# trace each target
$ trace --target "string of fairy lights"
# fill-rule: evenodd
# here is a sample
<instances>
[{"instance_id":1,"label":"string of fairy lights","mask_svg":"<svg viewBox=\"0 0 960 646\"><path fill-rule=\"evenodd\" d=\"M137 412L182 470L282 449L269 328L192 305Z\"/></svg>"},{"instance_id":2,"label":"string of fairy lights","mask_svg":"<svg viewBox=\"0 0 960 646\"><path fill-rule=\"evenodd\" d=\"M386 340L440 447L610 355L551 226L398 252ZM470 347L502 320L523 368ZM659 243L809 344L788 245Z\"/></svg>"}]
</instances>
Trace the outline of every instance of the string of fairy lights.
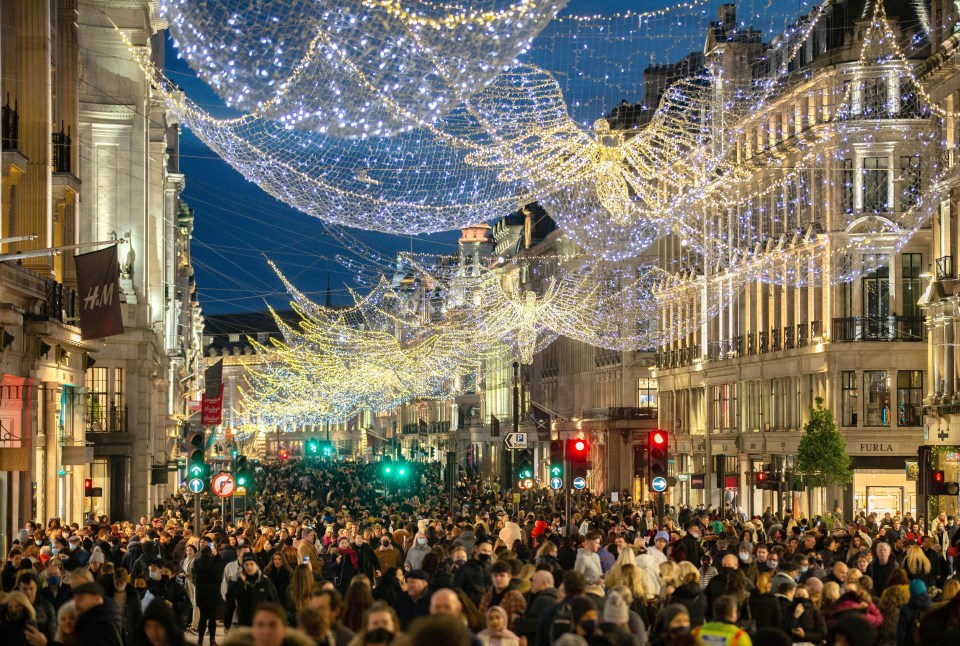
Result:
<instances>
[{"instance_id":1,"label":"string of fairy lights","mask_svg":"<svg viewBox=\"0 0 960 646\"><path fill-rule=\"evenodd\" d=\"M563 15L565 0L477 0L467 4L385 0L282 0L268 5L252 0L163 0L160 7L180 54L240 117L217 119L178 90L134 47L158 92L187 127L242 175L285 203L330 224L407 235L469 227L538 202L563 231L552 249L495 261L470 254L447 257L402 254L396 259L363 250L361 240L335 226L339 240L357 252L340 261L374 285L348 308L328 309L310 301L278 271L301 319L297 327L278 320L284 339L257 347L266 367L250 375L245 404L247 421L278 426L341 421L361 410L386 410L417 398L450 398L475 382L485 362L502 355L505 346L524 363L560 335L612 350L627 351L675 344L718 315L751 285L831 286L872 271L901 249L928 223L941 199L943 167L923 153L944 139L944 119L959 116L939 106L912 69L930 25L891 22L881 0L870 1L869 27L857 35L836 65L814 70L802 64L822 44L837 2L825 0L780 25L775 38L749 25L767 9L760 0L737 3L743 19L709 15L710 0L689 0L651 11L625 10L605 16ZM605 82L613 74L663 84L654 105L626 104L584 127L578 115L589 102L569 92L581 82ZM601 51L687 31L727 44L684 67L672 60L654 65L615 61Z\"/></svg>"}]
</instances>

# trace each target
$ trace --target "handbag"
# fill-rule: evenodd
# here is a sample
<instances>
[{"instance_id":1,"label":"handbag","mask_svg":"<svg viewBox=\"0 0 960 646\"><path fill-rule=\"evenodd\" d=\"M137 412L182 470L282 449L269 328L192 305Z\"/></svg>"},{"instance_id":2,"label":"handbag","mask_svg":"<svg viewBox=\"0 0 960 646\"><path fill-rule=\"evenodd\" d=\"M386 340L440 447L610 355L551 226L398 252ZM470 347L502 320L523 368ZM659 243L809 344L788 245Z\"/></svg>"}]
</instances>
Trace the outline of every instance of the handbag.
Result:
<instances>
[{"instance_id":1,"label":"handbag","mask_svg":"<svg viewBox=\"0 0 960 646\"><path fill-rule=\"evenodd\" d=\"M946 555L949 557L957 557L960 553L960 547L956 544L951 544L947 550Z\"/></svg>"},{"instance_id":2,"label":"handbag","mask_svg":"<svg viewBox=\"0 0 960 646\"><path fill-rule=\"evenodd\" d=\"M738 622L738 626L749 634L755 634L757 630L757 624L756 620L752 618L752 614L748 598L745 604L747 618L745 619L741 618Z\"/></svg>"}]
</instances>

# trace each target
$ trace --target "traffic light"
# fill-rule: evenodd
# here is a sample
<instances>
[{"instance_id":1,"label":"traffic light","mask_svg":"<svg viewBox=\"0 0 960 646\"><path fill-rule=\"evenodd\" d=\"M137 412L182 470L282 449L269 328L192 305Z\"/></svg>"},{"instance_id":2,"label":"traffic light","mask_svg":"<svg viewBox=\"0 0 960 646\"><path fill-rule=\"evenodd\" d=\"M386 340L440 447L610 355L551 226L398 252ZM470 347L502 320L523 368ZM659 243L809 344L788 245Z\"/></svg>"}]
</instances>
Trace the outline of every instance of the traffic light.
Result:
<instances>
[{"instance_id":1,"label":"traffic light","mask_svg":"<svg viewBox=\"0 0 960 646\"><path fill-rule=\"evenodd\" d=\"M384 479L388 479L393 477L394 466L392 460L386 459L381 462L381 475Z\"/></svg>"},{"instance_id":2,"label":"traffic light","mask_svg":"<svg viewBox=\"0 0 960 646\"><path fill-rule=\"evenodd\" d=\"M192 432L188 439L188 445L187 474L187 479L206 479L210 473L205 458L204 448L205 444L204 431Z\"/></svg>"},{"instance_id":3,"label":"traffic light","mask_svg":"<svg viewBox=\"0 0 960 646\"><path fill-rule=\"evenodd\" d=\"M247 464L247 458L244 456L239 456L236 461L235 466L235 476L237 487L248 487L252 486L252 481Z\"/></svg>"},{"instance_id":4,"label":"traffic light","mask_svg":"<svg viewBox=\"0 0 960 646\"><path fill-rule=\"evenodd\" d=\"M655 484L665 483L668 471L668 435L666 431L660 430L648 431L647 444L647 483L649 491L663 492L663 488L654 488Z\"/></svg>"},{"instance_id":5,"label":"traffic light","mask_svg":"<svg viewBox=\"0 0 960 646\"><path fill-rule=\"evenodd\" d=\"M93 483L92 478L84 478L84 497L92 497L93 493Z\"/></svg>"},{"instance_id":6,"label":"traffic light","mask_svg":"<svg viewBox=\"0 0 960 646\"><path fill-rule=\"evenodd\" d=\"M633 450L634 469L633 471L634 477L639 478L645 477L646 469L646 447L642 444L639 443L634 445Z\"/></svg>"},{"instance_id":7,"label":"traffic light","mask_svg":"<svg viewBox=\"0 0 960 646\"><path fill-rule=\"evenodd\" d=\"M567 440L567 455L571 472L571 484L576 485L576 481L581 478L585 481L587 476L589 451L589 442L584 439Z\"/></svg>"},{"instance_id":8,"label":"traffic light","mask_svg":"<svg viewBox=\"0 0 960 646\"><path fill-rule=\"evenodd\" d=\"M515 464L515 477L518 489L532 489L534 486L534 472L532 451L526 449L518 451L517 460Z\"/></svg>"},{"instance_id":9,"label":"traffic light","mask_svg":"<svg viewBox=\"0 0 960 646\"><path fill-rule=\"evenodd\" d=\"M564 446L561 440L555 440L550 442L550 460L549 475L551 480L558 478L563 479L564 473L564 461L563 452Z\"/></svg>"},{"instance_id":10,"label":"traffic light","mask_svg":"<svg viewBox=\"0 0 960 646\"><path fill-rule=\"evenodd\" d=\"M334 456L335 452L333 444L331 441L327 440L319 443L321 452L324 458L331 458Z\"/></svg>"},{"instance_id":11,"label":"traffic light","mask_svg":"<svg viewBox=\"0 0 960 646\"><path fill-rule=\"evenodd\" d=\"M289 453L287 449L280 449L278 456L281 461L286 461L289 457Z\"/></svg>"},{"instance_id":12,"label":"traffic light","mask_svg":"<svg viewBox=\"0 0 960 646\"><path fill-rule=\"evenodd\" d=\"M755 485L758 490L767 490L769 487L769 473L763 470L755 471Z\"/></svg>"},{"instance_id":13,"label":"traffic light","mask_svg":"<svg viewBox=\"0 0 960 646\"><path fill-rule=\"evenodd\" d=\"M953 482L946 482L945 473L943 470L933 470L931 473L931 485L929 495L940 496L956 496L960 490L960 484Z\"/></svg>"},{"instance_id":14,"label":"traffic light","mask_svg":"<svg viewBox=\"0 0 960 646\"><path fill-rule=\"evenodd\" d=\"M305 442L305 453L306 457L317 457L320 452L320 441L316 438L310 437Z\"/></svg>"}]
</instances>

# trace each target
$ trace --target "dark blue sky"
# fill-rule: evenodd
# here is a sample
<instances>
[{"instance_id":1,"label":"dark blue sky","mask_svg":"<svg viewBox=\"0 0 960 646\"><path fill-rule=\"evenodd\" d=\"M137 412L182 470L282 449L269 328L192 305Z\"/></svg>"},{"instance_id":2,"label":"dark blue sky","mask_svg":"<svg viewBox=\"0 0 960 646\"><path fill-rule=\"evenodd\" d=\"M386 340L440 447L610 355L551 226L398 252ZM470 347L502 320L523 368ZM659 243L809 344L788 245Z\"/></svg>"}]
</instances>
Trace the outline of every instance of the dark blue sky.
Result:
<instances>
[{"instance_id":1,"label":"dark blue sky","mask_svg":"<svg viewBox=\"0 0 960 646\"><path fill-rule=\"evenodd\" d=\"M181 168L187 179L183 197L196 212L193 254L201 305L206 314L264 310L267 303L283 309L289 300L280 282L266 264L266 256L273 260L297 287L322 301L329 277L335 304L348 303L347 287L360 287L349 270L333 259L339 254L352 254L333 238L321 221L290 208L248 182L186 130L181 136ZM647 28L625 20L574 26L569 22L558 22L548 27L529 55L529 60L556 73L574 118L588 124L622 100L639 100L642 92L642 70L651 62L671 62L702 46L705 22L715 18L719 0L711 0L693 17L690 12L674 14L685 19L672 25L669 17L657 18ZM350 230L365 245L392 258L401 249L427 253L452 253L460 232L405 237ZM783 28L786 13L793 17L809 11L810 0L740 0L740 19L766 31L776 32ZM222 101L202 82L197 80L185 61L179 60L168 38L166 57L167 73L196 103L223 115ZM629 9L646 11L677 4L680 0L572 0L564 13L609 15ZM610 35L610 24L625 32ZM775 8L762 13L768 3Z\"/></svg>"}]
</instances>

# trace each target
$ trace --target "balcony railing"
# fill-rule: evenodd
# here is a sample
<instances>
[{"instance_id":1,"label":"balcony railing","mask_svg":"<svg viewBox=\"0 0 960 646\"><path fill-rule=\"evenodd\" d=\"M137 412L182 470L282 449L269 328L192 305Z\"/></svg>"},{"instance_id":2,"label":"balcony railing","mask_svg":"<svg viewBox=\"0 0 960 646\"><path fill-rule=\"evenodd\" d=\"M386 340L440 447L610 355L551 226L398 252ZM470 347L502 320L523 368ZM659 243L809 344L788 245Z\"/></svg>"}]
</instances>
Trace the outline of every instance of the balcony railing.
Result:
<instances>
[{"instance_id":1,"label":"balcony railing","mask_svg":"<svg viewBox=\"0 0 960 646\"><path fill-rule=\"evenodd\" d=\"M113 405L106 407L101 405L91 398L88 402L87 411L87 432L128 432L126 407L118 408Z\"/></svg>"},{"instance_id":2,"label":"balcony railing","mask_svg":"<svg viewBox=\"0 0 960 646\"><path fill-rule=\"evenodd\" d=\"M17 150L19 147L19 115L16 100L11 107L9 94L7 94L6 101L2 108L2 142L2 150Z\"/></svg>"},{"instance_id":3,"label":"balcony railing","mask_svg":"<svg viewBox=\"0 0 960 646\"><path fill-rule=\"evenodd\" d=\"M45 299L41 306L41 316L47 319L69 324L75 324L79 316L79 300L77 292L52 279L44 279Z\"/></svg>"},{"instance_id":4,"label":"balcony railing","mask_svg":"<svg viewBox=\"0 0 960 646\"><path fill-rule=\"evenodd\" d=\"M72 146L69 126L65 132L62 125L60 132L54 132L52 136L53 150L53 173L71 173L71 150Z\"/></svg>"},{"instance_id":5,"label":"balcony railing","mask_svg":"<svg viewBox=\"0 0 960 646\"><path fill-rule=\"evenodd\" d=\"M808 342L808 333L809 327L807 323L802 323L796 325L796 344L799 349L806 346Z\"/></svg>"},{"instance_id":6,"label":"balcony railing","mask_svg":"<svg viewBox=\"0 0 960 646\"><path fill-rule=\"evenodd\" d=\"M772 328L770 334L770 352L776 352L781 350L781 343L780 328Z\"/></svg>"},{"instance_id":7,"label":"balcony railing","mask_svg":"<svg viewBox=\"0 0 960 646\"><path fill-rule=\"evenodd\" d=\"M860 317L838 318L833 319L831 337L831 342L884 341L890 341L921 342L925 340L925 332L924 321L923 317L910 317L889 316L885 317Z\"/></svg>"},{"instance_id":8,"label":"balcony railing","mask_svg":"<svg viewBox=\"0 0 960 646\"><path fill-rule=\"evenodd\" d=\"M783 328L783 349L786 350L793 349L795 346L794 328L792 326L788 326Z\"/></svg>"}]
</instances>

